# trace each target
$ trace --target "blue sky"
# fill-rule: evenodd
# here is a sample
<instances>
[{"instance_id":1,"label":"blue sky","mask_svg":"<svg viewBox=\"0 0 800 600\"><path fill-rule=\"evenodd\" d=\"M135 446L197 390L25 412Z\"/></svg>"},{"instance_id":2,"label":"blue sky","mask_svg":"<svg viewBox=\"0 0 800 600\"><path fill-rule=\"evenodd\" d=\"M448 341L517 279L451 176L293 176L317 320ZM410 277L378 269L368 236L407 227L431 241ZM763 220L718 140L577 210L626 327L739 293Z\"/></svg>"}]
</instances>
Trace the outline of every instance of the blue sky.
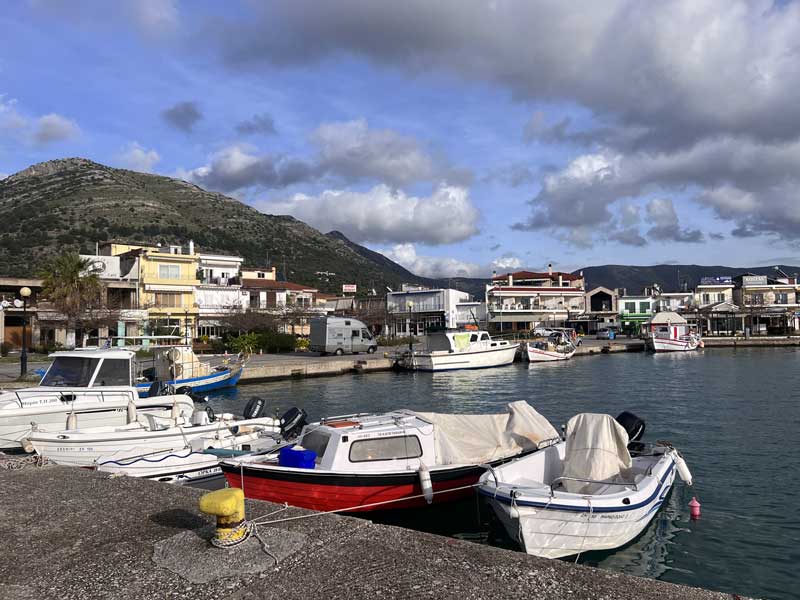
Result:
<instances>
[{"instance_id":1,"label":"blue sky","mask_svg":"<svg viewBox=\"0 0 800 600\"><path fill-rule=\"evenodd\" d=\"M324 231L336 229L425 275L486 275L494 269L541 268L549 262L564 270L602 263L649 264L672 262L742 266L800 262L797 238L800 227L800 103L796 103L800 66L795 47L800 35L800 12L794 3L716 1L640 3L421 2L385 3L364 1L235 3L123 0L117 3L34 0L7 4L0 18L0 177L48 159L79 155L110 165L181 177L234 196L266 212L292 214Z\"/></svg>"}]
</instances>

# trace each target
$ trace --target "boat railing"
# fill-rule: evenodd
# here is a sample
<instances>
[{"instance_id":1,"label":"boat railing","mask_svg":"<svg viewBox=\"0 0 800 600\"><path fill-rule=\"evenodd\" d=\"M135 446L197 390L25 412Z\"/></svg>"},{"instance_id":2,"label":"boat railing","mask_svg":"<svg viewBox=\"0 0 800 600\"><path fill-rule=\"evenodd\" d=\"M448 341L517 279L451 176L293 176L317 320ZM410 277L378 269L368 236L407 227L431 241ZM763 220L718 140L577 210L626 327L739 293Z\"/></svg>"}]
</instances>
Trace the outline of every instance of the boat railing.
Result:
<instances>
[{"instance_id":1,"label":"boat railing","mask_svg":"<svg viewBox=\"0 0 800 600\"><path fill-rule=\"evenodd\" d=\"M622 487L632 487L634 491L638 491L638 485L634 482L615 482L596 480L566 476L561 476L554 479L550 484L550 494L552 498L555 494L557 485L565 481L574 481L584 483L619 486Z\"/></svg>"},{"instance_id":2,"label":"boat railing","mask_svg":"<svg viewBox=\"0 0 800 600\"><path fill-rule=\"evenodd\" d=\"M132 389L127 387L107 390L99 389L73 388L66 387L55 389L44 389L38 387L29 389L15 390L14 392L17 402L22 409L25 397L48 396L58 396L63 403L73 402L80 397L99 397L101 402L106 402L106 397L110 395L117 398L120 396L128 396L129 400L136 401L139 395Z\"/></svg>"}]
</instances>

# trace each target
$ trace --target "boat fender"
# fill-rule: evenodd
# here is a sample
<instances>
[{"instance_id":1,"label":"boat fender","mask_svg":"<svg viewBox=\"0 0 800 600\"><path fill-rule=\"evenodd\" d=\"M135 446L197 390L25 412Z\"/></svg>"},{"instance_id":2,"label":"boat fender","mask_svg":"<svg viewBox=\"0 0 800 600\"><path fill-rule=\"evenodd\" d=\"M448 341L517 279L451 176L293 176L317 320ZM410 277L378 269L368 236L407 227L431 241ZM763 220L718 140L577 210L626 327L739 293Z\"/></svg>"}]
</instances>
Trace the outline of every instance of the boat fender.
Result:
<instances>
[{"instance_id":1,"label":"boat fender","mask_svg":"<svg viewBox=\"0 0 800 600\"><path fill-rule=\"evenodd\" d=\"M246 419L254 419L262 416L266 407L266 401L262 398L254 397L249 400L244 409L243 416Z\"/></svg>"},{"instance_id":2,"label":"boat fender","mask_svg":"<svg viewBox=\"0 0 800 600\"><path fill-rule=\"evenodd\" d=\"M73 430L77 429L77 414L73 411L68 414L66 422L66 430Z\"/></svg>"},{"instance_id":3,"label":"boat fender","mask_svg":"<svg viewBox=\"0 0 800 600\"><path fill-rule=\"evenodd\" d=\"M431 504L433 499L434 494L430 472L426 465L420 461L420 467L418 471L422 492L425 499L428 504Z\"/></svg>"},{"instance_id":4,"label":"boat fender","mask_svg":"<svg viewBox=\"0 0 800 600\"><path fill-rule=\"evenodd\" d=\"M131 424L137 421L138 417L136 405L133 400L129 400L127 407L127 424Z\"/></svg>"},{"instance_id":5,"label":"boat fender","mask_svg":"<svg viewBox=\"0 0 800 600\"><path fill-rule=\"evenodd\" d=\"M690 471L684 459L678 454L676 454L675 459L676 466L678 473L680 477L688 486L692 486L692 476Z\"/></svg>"},{"instance_id":6,"label":"boat fender","mask_svg":"<svg viewBox=\"0 0 800 600\"><path fill-rule=\"evenodd\" d=\"M180 408L178 404L177 399L174 399L172 405L171 409L170 418L176 421L180 416L181 413Z\"/></svg>"},{"instance_id":7,"label":"boat fender","mask_svg":"<svg viewBox=\"0 0 800 600\"><path fill-rule=\"evenodd\" d=\"M211 422L215 421L215 415L214 411L211 406L205 406L205 411L208 416L209 422Z\"/></svg>"},{"instance_id":8,"label":"boat fender","mask_svg":"<svg viewBox=\"0 0 800 600\"><path fill-rule=\"evenodd\" d=\"M29 439L25 438L21 440L21 445L24 452L29 453L33 453L35 449L33 445Z\"/></svg>"},{"instance_id":9,"label":"boat fender","mask_svg":"<svg viewBox=\"0 0 800 600\"><path fill-rule=\"evenodd\" d=\"M689 503L690 511L690 517L692 520L696 520L700 518L701 512L700 508L701 506L700 502L695 498L697 497L693 497Z\"/></svg>"}]
</instances>

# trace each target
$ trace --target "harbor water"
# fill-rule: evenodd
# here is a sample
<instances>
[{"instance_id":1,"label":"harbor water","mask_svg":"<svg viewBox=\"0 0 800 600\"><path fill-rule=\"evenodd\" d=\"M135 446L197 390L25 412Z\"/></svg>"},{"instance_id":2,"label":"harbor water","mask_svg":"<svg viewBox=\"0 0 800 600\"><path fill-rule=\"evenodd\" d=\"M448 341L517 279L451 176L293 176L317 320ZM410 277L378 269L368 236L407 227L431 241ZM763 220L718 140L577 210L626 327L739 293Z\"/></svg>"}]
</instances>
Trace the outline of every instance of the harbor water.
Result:
<instances>
[{"instance_id":1,"label":"harbor water","mask_svg":"<svg viewBox=\"0 0 800 600\"><path fill-rule=\"evenodd\" d=\"M800 511L797 507L800 483L795 474L800 461L800 407L796 391L800 386L800 351L789 348L708 349L702 352L652 355L643 353L595 356L558 363L529 365L524 363L496 369L439 373L387 373L285 381L243 386L211 396L212 408L239 414L249 397L261 396L280 413L294 405L306 409L310 420L341 414L404 408L428 411L470 413L501 412L508 401L526 400L558 427L578 411L616 414L626 409L647 421L646 441L668 440L680 449L693 473L695 485L689 489L678 479L666 505L638 540L614 552L581 556L580 562L635 575L752 596L782 599L797 598L800 590L796 568L800 558ZM514 544L477 517L477 506L437 515L433 528L420 516L400 517L398 524L514 548ZM703 503L700 521L690 521L688 503L694 495Z\"/></svg>"}]
</instances>

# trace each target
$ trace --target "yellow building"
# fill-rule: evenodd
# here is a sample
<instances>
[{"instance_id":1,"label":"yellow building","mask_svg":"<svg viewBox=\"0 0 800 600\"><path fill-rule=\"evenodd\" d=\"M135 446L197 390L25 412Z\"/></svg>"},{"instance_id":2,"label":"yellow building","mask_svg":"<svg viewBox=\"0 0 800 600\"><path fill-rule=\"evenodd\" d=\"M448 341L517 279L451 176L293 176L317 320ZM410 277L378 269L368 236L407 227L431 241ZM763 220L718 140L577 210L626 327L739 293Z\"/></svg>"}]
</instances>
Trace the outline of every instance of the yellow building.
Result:
<instances>
[{"instance_id":1,"label":"yellow building","mask_svg":"<svg viewBox=\"0 0 800 600\"><path fill-rule=\"evenodd\" d=\"M195 252L194 244L190 242L187 249L181 246L143 246L115 243L108 243L102 246L99 253L113 256L126 255L134 255L138 257L138 307L147 311L148 323L147 331L151 335L175 335L191 339L195 334L199 309L195 301L195 291L200 282L197 276L199 265L199 254Z\"/></svg>"}]
</instances>

